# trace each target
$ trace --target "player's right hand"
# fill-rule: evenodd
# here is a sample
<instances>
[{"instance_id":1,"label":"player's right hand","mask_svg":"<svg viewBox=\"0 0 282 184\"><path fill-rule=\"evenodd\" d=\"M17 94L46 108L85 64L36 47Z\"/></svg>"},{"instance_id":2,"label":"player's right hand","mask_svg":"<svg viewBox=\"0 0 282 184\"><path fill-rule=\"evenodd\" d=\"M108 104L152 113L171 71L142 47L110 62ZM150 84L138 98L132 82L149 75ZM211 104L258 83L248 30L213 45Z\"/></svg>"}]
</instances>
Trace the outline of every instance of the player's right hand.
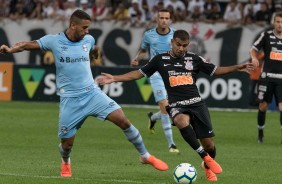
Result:
<instances>
[{"instance_id":1,"label":"player's right hand","mask_svg":"<svg viewBox=\"0 0 282 184\"><path fill-rule=\"evenodd\" d=\"M0 54L4 54L8 53L9 47L5 45L1 45L0 50Z\"/></svg>"},{"instance_id":2,"label":"player's right hand","mask_svg":"<svg viewBox=\"0 0 282 184\"><path fill-rule=\"evenodd\" d=\"M134 58L131 62L131 66L135 67L139 65L139 61L135 59Z\"/></svg>"}]
</instances>

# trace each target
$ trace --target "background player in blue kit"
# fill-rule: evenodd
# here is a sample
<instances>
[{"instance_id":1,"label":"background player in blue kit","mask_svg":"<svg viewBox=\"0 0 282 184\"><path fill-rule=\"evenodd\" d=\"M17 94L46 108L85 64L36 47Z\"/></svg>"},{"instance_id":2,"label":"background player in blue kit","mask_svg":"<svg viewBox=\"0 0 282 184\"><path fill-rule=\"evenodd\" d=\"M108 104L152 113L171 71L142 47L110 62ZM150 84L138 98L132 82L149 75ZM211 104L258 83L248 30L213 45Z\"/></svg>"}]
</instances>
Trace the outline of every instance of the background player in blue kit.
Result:
<instances>
[{"instance_id":1,"label":"background player in blue kit","mask_svg":"<svg viewBox=\"0 0 282 184\"><path fill-rule=\"evenodd\" d=\"M150 53L150 58L153 58L155 55L163 53L171 49L171 40L173 36L174 30L170 25L171 21L171 16L169 11L165 9L162 9L158 12L156 20L157 22L157 27L151 29L145 32L142 39L141 48L135 57L131 62L131 66L138 66L141 59L143 59L148 49L149 49ZM152 133L154 133L154 126L157 119L161 119L162 125L166 138L168 142L169 152L176 153L180 153L176 146L173 140L173 136L172 132L170 119L168 114L165 108L168 104L167 97L167 93L162 79L158 72L150 77L150 81L155 99L159 106L160 111L154 114L151 112L148 113L149 121L149 128Z\"/></svg>"},{"instance_id":2,"label":"background player in blue kit","mask_svg":"<svg viewBox=\"0 0 282 184\"><path fill-rule=\"evenodd\" d=\"M93 37L88 34L91 19L88 14L81 10L77 10L70 16L70 23L68 28L65 32L61 32L55 35L47 35L35 41L19 42L11 47L4 45L0 46L0 54L13 53L20 52L26 50L35 50L40 49L44 51L51 50L55 58L56 74L56 81L57 93L60 97L60 107L58 136L62 140L58 147L62 157L61 170L61 176L66 177L71 177L72 175L70 164L70 155L73 145L76 133L88 116L93 116L103 120L108 120L112 122L122 129L126 137L135 147L139 153L141 161L146 164L150 164L158 170L167 170L168 167L166 163L149 154L144 144L141 136L139 132L130 122L124 114L120 106L105 94L101 90L94 81L90 66L90 56L95 58L95 51L94 47L95 41Z\"/></svg>"},{"instance_id":3,"label":"background player in blue kit","mask_svg":"<svg viewBox=\"0 0 282 184\"><path fill-rule=\"evenodd\" d=\"M172 45L172 49L165 53L156 55L149 63L138 70L133 71L120 75L112 75L104 73L96 80L102 85L114 82L119 82L135 80L145 77L150 77L157 71L159 72L164 82L168 95L168 105L166 109L173 121L173 123L179 130L183 138L199 155L203 159L202 166L206 174L206 179L209 181L217 181L217 177L216 174L220 174L223 171L221 167L214 159L216 155L216 149L213 137L215 136L207 106L200 96L196 83L199 72L202 72L208 75L220 75L238 71L244 71L249 72L253 70L253 65L250 63L224 67L218 67L211 63L206 62L204 58L193 53L187 51L189 43L189 34L184 30L178 30L174 32L173 38L171 41Z\"/></svg>"}]
</instances>

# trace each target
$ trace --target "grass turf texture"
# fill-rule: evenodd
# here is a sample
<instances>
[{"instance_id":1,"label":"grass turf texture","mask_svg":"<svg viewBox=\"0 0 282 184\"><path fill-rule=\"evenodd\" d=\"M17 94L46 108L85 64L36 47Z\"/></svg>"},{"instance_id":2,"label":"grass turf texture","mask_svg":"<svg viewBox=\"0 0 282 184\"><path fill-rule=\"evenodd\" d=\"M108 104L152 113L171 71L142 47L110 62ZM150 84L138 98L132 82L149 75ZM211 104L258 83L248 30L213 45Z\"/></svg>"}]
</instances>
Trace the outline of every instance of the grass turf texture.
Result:
<instances>
[{"instance_id":1,"label":"grass turf texture","mask_svg":"<svg viewBox=\"0 0 282 184\"><path fill-rule=\"evenodd\" d=\"M58 118L58 103L7 102L0 102L0 184L72 184L76 183L91 184L95 183L104 184L108 183L135 184L161 184L174 183L172 174L175 166L183 162L191 163L197 169L198 175L196 183L207 184L204 173L200 166L201 161L198 155L185 143L176 127L173 127L174 139L181 153L177 155L168 152L168 146L159 120L156 126L156 134L150 134L147 129L147 118L146 113L151 110L156 111L156 109L124 108L125 113L141 133L144 141L150 153L166 161L170 167L168 171L161 172L148 165L143 165L139 163L137 152L127 140L119 128L107 121L103 122L95 118L89 117L77 134L72 154L72 164L73 178L59 178L60 166L60 156L58 150L57 126ZM211 116L216 135L215 140L217 148L217 160L223 168L223 173L218 176L218 184L236 184L240 183L253 184L266 184L281 183L282 146L280 142L279 112L268 112L267 114L264 144L257 144L256 112L233 112L211 111Z\"/></svg>"}]
</instances>

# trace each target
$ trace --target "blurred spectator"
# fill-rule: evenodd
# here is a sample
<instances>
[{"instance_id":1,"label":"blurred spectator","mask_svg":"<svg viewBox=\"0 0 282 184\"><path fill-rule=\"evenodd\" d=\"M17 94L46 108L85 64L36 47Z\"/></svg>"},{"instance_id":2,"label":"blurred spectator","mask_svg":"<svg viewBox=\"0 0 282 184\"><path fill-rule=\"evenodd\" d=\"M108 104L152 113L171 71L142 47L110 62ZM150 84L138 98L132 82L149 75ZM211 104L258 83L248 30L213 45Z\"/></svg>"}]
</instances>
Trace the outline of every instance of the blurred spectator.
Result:
<instances>
[{"instance_id":1,"label":"blurred spectator","mask_svg":"<svg viewBox=\"0 0 282 184\"><path fill-rule=\"evenodd\" d=\"M227 26L230 27L235 26L241 23L242 18L241 13L238 7L237 8L237 4L233 1L231 1L228 5L228 6L225 11L223 18L225 23L227 23Z\"/></svg>"},{"instance_id":2,"label":"blurred spectator","mask_svg":"<svg viewBox=\"0 0 282 184\"><path fill-rule=\"evenodd\" d=\"M84 11L91 17L92 17L92 10L89 6L89 4L88 0L80 0L80 9Z\"/></svg>"},{"instance_id":3,"label":"blurred spectator","mask_svg":"<svg viewBox=\"0 0 282 184\"><path fill-rule=\"evenodd\" d=\"M24 12L24 3L22 1L12 0L10 3L10 9L9 18L12 20L19 20L26 17L25 13Z\"/></svg>"},{"instance_id":4,"label":"blurred spectator","mask_svg":"<svg viewBox=\"0 0 282 184\"><path fill-rule=\"evenodd\" d=\"M140 6L138 2L138 0L132 0L131 3L131 7L129 7L128 12L128 16L130 24L133 27L141 27L145 25L146 21L146 17L145 12Z\"/></svg>"},{"instance_id":5,"label":"blurred spectator","mask_svg":"<svg viewBox=\"0 0 282 184\"><path fill-rule=\"evenodd\" d=\"M182 1L178 0L170 0L168 1L164 4L164 6L165 8L170 10L171 12L172 17L172 21L175 22L184 21L186 17L186 12L185 5Z\"/></svg>"},{"instance_id":6,"label":"blurred spectator","mask_svg":"<svg viewBox=\"0 0 282 184\"><path fill-rule=\"evenodd\" d=\"M8 1L4 0L0 0L0 21L3 17L4 18L8 17L9 13L9 8Z\"/></svg>"},{"instance_id":7,"label":"blurred spectator","mask_svg":"<svg viewBox=\"0 0 282 184\"><path fill-rule=\"evenodd\" d=\"M251 12L253 13L253 17L256 13L256 12L260 10L260 3L256 3L258 2L255 0L248 0L248 3L246 3L243 9L243 14L245 18L246 15L250 15L250 11Z\"/></svg>"},{"instance_id":8,"label":"blurred spectator","mask_svg":"<svg viewBox=\"0 0 282 184\"><path fill-rule=\"evenodd\" d=\"M76 9L78 9L78 7L76 5L76 0L66 0L68 1L64 3L64 9L65 7L64 12L64 19L69 19L69 18Z\"/></svg>"},{"instance_id":9,"label":"blurred spectator","mask_svg":"<svg viewBox=\"0 0 282 184\"><path fill-rule=\"evenodd\" d=\"M54 11L53 7L53 3L55 3L51 0L43 0L42 11L42 17L45 18L50 18L52 15Z\"/></svg>"},{"instance_id":10,"label":"blurred spectator","mask_svg":"<svg viewBox=\"0 0 282 184\"><path fill-rule=\"evenodd\" d=\"M264 0L264 1L267 5L270 12L275 12L275 2L274 4L273 0ZM281 5L281 2L280 3Z\"/></svg>"},{"instance_id":11,"label":"blurred spectator","mask_svg":"<svg viewBox=\"0 0 282 184\"><path fill-rule=\"evenodd\" d=\"M199 7L197 8L196 9L197 12L199 9L200 13L203 13L204 11L204 0L191 0L189 3L187 8L188 14L190 14L195 11L195 7Z\"/></svg>"},{"instance_id":12,"label":"blurred spectator","mask_svg":"<svg viewBox=\"0 0 282 184\"><path fill-rule=\"evenodd\" d=\"M29 18L37 17L40 15L36 16L34 14L37 14L32 12L34 12L34 11L38 12L40 8L39 6L38 8L37 5L38 3L42 3L38 1L40 0L23 0L24 4L24 12L25 16ZM29 17L31 16L31 13L32 15L33 13L33 17ZM37 7L37 11L36 9L35 11L36 8Z\"/></svg>"},{"instance_id":13,"label":"blurred spectator","mask_svg":"<svg viewBox=\"0 0 282 184\"><path fill-rule=\"evenodd\" d=\"M222 21L222 17L221 8L219 4L219 3L214 0L207 0L204 5L205 22L210 23L214 23Z\"/></svg>"},{"instance_id":14,"label":"blurred spectator","mask_svg":"<svg viewBox=\"0 0 282 184\"><path fill-rule=\"evenodd\" d=\"M197 22L199 22L205 20L205 16L201 11L201 7L199 6L194 6L194 7L191 11L190 16L188 16L188 21Z\"/></svg>"},{"instance_id":15,"label":"blurred spectator","mask_svg":"<svg viewBox=\"0 0 282 184\"><path fill-rule=\"evenodd\" d=\"M43 2L42 2L39 0L38 0L33 1L37 4L36 5L34 9L31 14L30 14L28 18L33 19L40 19L44 18L42 17L43 13L42 15L43 11Z\"/></svg>"},{"instance_id":16,"label":"blurred spectator","mask_svg":"<svg viewBox=\"0 0 282 184\"><path fill-rule=\"evenodd\" d=\"M92 7L92 19L95 21L101 21L106 19L109 12L109 9L107 4L105 0L96 0Z\"/></svg>"},{"instance_id":17,"label":"blurred spectator","mask_svg":"<svg viewBox=\"0 0 282 184\"><path fill-rule=\"evenodd\" d=\"M230 1L227 5L225 11L226 13L226 11L230 11L230 7L231 9L230 3L235 4L235 7L236 11L239 11L241 15L241 18L243 18L243 3L242 5L239 1L238 3L238 0L230 0ZM234 6L233 4L232 6Z\"/></svg>"},{"instance_id":18,"label":"blurred spectator","mask_svg":"<svg viewBox=\"0 0 282 184\"><path fill-rule=\"evenodd\" d=\"M256 24L263 27L270 24L271 16L272 15L268 8L268 5L264 2L262 2L260 7L262 8L255 14L255 18Z\"/></svg>"},{"instance_id":19,"label":"blurred spectator","mask_svg":"<svg viewBox=\"0 0 282 184\"><path fill-rule=\"evenodd\" d=\"M64 20L64 9L61 9L60 6L59 1L53 1L52 6L52 10L53 10L51 14L50 12L49 18L52 18L55 22L60 20Z\"/></svg>"},{"instance_id":20,"label":"blurred spectator","mask_svg":"<svg viewBox=\"0 0 282 184\"><path fill-rule=\"evenodd\" d=\"M260 9L260 3L256 3L258 2L255 0L249 0L248 3L246 3L243 9L243 25L253 25L251 24L255 23L255 16L256 12Z\"/></svg>"},{"instance_id":21,"label":"blurred spectator","mask_svg":"<svg viewBox=\"0 0 282 184\"><path fill-rule=\"evenodd\" d=\"M122 22L127 23L128 19L128 10L124 3L120 3L119 5L113 14L112 20L113 18L116 21L124 21Z\"/></svg>"}]
</instances>

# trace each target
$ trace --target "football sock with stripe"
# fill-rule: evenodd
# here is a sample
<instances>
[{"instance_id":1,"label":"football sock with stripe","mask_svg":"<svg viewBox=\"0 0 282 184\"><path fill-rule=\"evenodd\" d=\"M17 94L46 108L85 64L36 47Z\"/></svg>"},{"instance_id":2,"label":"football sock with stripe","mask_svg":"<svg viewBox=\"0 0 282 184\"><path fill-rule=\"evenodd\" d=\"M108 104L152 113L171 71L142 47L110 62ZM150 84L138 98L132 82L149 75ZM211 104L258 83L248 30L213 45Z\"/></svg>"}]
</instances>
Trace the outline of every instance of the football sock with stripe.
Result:
<instances>
[{"instance_id":1,"label":"football sock with stripe","mask_svg":"<svg viewBox=\"0 0 282 184\"><path fill-rule=\"evenodd\" d=\"M172 144L175 145L174 140L173 142L173 137L171 125L170 119L168 114L161 114L161 119L162 125L164 132L165 135L168 142L168 144L169 148Z\"/></svg>"},{"instance_id":2,"label":"football sock with stripe","mask_svg":"<svg viewBox=\"0 0 282 184\"><path fill-rule=\"evenodd\" d=\"M150 156L150 155L147 150L144 144L141 136L138 130L138 129L135 128L134 125L131 124L131 125L128 129L124 130L123 131L128 140L132 143L142 157L147 158Z\"/></svg>"},{"instance_id":3,"label":"football sock with stripe","mask_svg":"<svg viewBox=\"0 0 282 184\"><path fill-rule=\"evenodd\" d=\"M153 121L157 121L155 120L161 119L161 112L159 111L155 113L151 116L151 120Z\"/></svg>"},{"instance_id":4,"label":"football sock with stripe","mask_svg":"<svg viewBox=\"0 0 282 184\"><path fill-rule=\"evenodd\" d=\"M201 156L201 158L205 157L207 154L207 153L200 144L196 137L196 135L192 127L190 126L192 125L189 125L183 128L179 129L181 133L182 136L187 143Z\"/></svg>"},{"instance_id":5,"label":"football sock with stripe","mask_svg":"<svg viewBox=\"0 0 282 184\"><path fill-rule=\"evenodd\" d=\"M72 150L71 149L67 150L63 149L61 142L59 145L59 151L61 155L63 162L68 163L70 162L70 158L69 160L70 157L70 154Z\"/></svg>"},{"instance_id":6,"label":"football sock with stripe","mask_svg":"<svg viewBox=\"0 0 282 184\"><path fill-rule=\"evenodd\" d=\"M257 117L258 127L258 133L260 137L263 137L263 132L265 124L266 114L267 113L259 110L258 113Z\"/></svg>"}]
</instances>

